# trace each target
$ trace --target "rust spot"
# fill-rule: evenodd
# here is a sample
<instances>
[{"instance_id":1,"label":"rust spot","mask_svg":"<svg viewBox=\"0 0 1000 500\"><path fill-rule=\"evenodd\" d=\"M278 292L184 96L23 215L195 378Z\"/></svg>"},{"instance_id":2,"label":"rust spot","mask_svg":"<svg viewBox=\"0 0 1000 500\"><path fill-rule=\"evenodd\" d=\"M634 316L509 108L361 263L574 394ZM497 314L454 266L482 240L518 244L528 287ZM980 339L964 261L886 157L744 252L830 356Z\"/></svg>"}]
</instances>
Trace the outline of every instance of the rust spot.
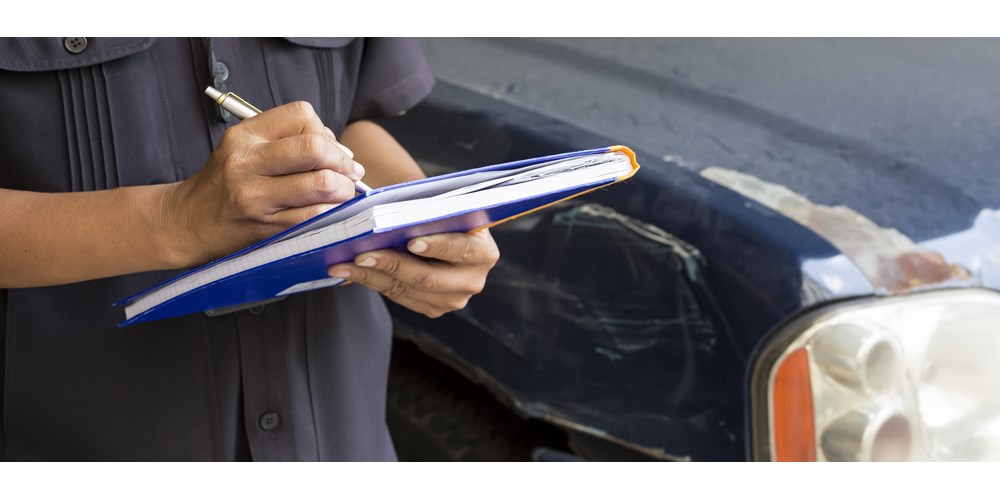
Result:
<instances>
[{"instance_id":1,"label":"rust spot","mask_svg":"<svg viewBox=\"0 0 1000 500\"><path fill-rule=\"evenodd\" d=\"M928 284L939 283L955 279L960 280L971 279L971 275L967 270L960 266L948 263L941 254L933 251L903 253L898 256L891 262L883 266L883 275L890 283L888 288L894 290L902 290L919 287Z\"/></svg>"},{"instance_id":2,"label":"rust spot","mask_svg":"<svg viewBox=\"0 0 1000 500\"><path fill-rule=\"evenodd\" d=\"M970 279L972 275L963 267L950 263L939 253L918 245L894 228L884 228L849 207L819 205L784 186L768 182L747 174L720 167L710 167L701 172L702 176L741 194L793 220L824 238L848 258L864 273L875 288L892 293L897 293L950 281Z\"/></svg>"}]
</instances>

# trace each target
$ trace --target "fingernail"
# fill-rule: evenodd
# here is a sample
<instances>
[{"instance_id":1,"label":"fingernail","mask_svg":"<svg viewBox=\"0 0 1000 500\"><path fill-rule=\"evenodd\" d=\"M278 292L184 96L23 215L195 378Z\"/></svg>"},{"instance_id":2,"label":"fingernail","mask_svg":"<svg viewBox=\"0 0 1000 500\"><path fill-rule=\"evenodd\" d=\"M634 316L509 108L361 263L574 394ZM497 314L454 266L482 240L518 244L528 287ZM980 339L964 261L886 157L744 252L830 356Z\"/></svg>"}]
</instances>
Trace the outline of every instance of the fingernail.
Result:
<instances>
[{"instance_id":1,"label":"fingernail","mask_svg":"<svg viewBox=\"0 0 1000 500\"><path fill-rule=\"evenodd\" d=\"M363 166L359 163L358 162L354 162L354 170L359 179L363 177L365 174L365 170Z\"/></svg>"},{"instance_id":2,"label":"fingernail","mask_svg":"<svg viewBox=\"0 0 1000 500\"><path fill-rule=\"evenodd\" d=\"M411 243L409 248L413 252L418 253L422 253L428 249L428 244L423 240L416 240Z\"/></svg>"},{"instance_id":3,"label":"fingernail","mask_svg":"<svg viewBox=\"0 0 1000 500\"><path fill-rule=\"evenodd\" d=\"M376 264L376 260L372 257L366 257L356 264L362 267L372 267Z\"/></svg>"},{"instance_id":4,"label":"fingernail","mask_svg":"<svg viewBox=\"0 0 1000 500\"><path fill-rule=\"evenodd\" d=\"M350 271L345 268L338 268L331 273L331 277L341 278L345 279L350 277Z\"/></svg>"},{"instance_id":5,"label":"fingernail","mask_svg":"<svg viewBox=\"0 0 1000 500\"><path fill-rule=\"evenodd\" d=\"M352 158L354 157L354 152L350 149L342 144L338 142L337 145L345 154Z\"/></svg>"}]
</instances>

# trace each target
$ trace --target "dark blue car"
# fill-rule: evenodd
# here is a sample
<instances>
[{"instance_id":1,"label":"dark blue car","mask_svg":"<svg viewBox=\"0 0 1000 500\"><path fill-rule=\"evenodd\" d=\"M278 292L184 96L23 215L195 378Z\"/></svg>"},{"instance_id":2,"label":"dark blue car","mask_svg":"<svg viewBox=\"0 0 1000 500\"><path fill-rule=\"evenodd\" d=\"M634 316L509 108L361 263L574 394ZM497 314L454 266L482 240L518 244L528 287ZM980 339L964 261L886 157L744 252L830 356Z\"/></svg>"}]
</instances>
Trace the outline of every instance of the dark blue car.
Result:
<instances>
[{"instance_id":1,"label":"dark blue car","mask_svg":"<svg viewBox=\"0 0 1000 500\"><path fill-rule=\"evenodd\" d=\"M394 307L397 332L389 395L389 420L401 459L428 460L586 459L595 460L1000 460L1000 140L1000 94L993 83L1000 58L992 40L426 40L425 48L439 81L432 96L409 114L383 123L432 174L566 151L619 144L635 148L642 170L631 180L493 228L502 256L483 291L463 310L434 320Z\"/></svg>"}]
</instances>

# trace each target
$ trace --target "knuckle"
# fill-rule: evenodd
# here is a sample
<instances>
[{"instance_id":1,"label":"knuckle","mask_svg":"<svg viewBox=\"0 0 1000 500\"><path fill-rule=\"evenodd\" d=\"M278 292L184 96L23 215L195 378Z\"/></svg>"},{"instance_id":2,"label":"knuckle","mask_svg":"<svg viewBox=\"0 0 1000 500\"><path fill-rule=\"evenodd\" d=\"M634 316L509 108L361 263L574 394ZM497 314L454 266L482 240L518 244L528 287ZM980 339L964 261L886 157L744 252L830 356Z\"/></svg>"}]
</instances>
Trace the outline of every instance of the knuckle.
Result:
<instances>
[{"instance_id":1,"label":"knuckle","mask_svg":"<svg viewBox=\"0 0 1000 500\"><path fill-rule=\"evenodd\" d=\"M470 284L470 290L469 290L472 295L475 295L480 293L484 290L485 286L485 278L476 280Z\"/></svg>"},{"instance_id":2,"label":"knuckle","mask_svg":"<svg viewBox=\"0 0 1000 500\"><path fill-rule=\"evenodd\" d=\"M490 247L485 253L485 259L491 269L497 262L498 262L501 256L499 249L496 245L490 245Z\"/></svg>"},{"instance_id":3,"label":"knuckle","mask_svg":"<svg viewBox=\"0 0 1000 500\"><path fill-rule=\"evenodd\" d=\"M325 159L326 153L326 140L316 134L306 134L300 137L301 143L299 153L304 163L313 165L321 163Z\"/></svg>"},{"instance_id":4,"label":"knuckle","mask_svg":"<svg viewBox=\"0 0 1000 500\"><path fill-rule=\"evenodd\" d=\"M328 127L324 127L326 134L328 134L331 139L336 140L337 140L337 137L333 130Z\"/></svg>"},{"instance_id":5,"label":"knuckle","mask_svg":"<svg viewBox=\"0 0 1000 500\"><path fill-rule=\"evenodd\" d=\"M383 263L382 268L385 272L392 274L397 274L400 270L401 263L399 259L392 256L388 256L380 259Z\"/></svg>"},{"instance_id":6,"label":"knuckle","mask_svg":"<svg viewBox=\"0 0 1000 500\"><path fill-rule=\"evenodd\" d=\"M222 161L223 170L229 173L241 171L247 161L248 153L245 151L237 149L229 152Z\"/></svg>"},{"instance_id":7,"label":"knuckle","mask_svg":"<svg viewBox=\"0 0 1000 500\"><path fill-rule=\"evenodd\" d=\"M235 142L239 142L242 130L242 129L238 124L237 126L229 127L223 132L220 142L220 145L229 145Z\"/></svg>"},{"instance_id":8,"label":"knuckle","mask_svg":"<svg viewBox=\"0 0 1000 500\"><path fill-rule=\"evenodd\" d=\"M332 148L337 156L336 162L340 164L346 173L354 172L356 167L354 158L346 153L342 148L338 146L334 146Z\"/></svg>"},{"instance_id":9,"label":"knuckle","mask_svg":"<svg viewBox=\"0 0 1000 500\"><path fill-rule=\"evenodd\" d=\"M369 279L370 275L366 269L355 266L351 270L351 276L349 279L355 282L360 283L367 283ZM379 293L384 293L384 291L377 288L375 288Z\"/></svg>"},{"instance_id":10,"label":"knuckle","mask_svg":"<svg viewBox=\"0 0 1000 500\"><path fill-rule=\"evenodd\" d=\"M353 183L351 182L344 176L335 174L336 182L336 188L334 194L334 198L338 201L344 201L349 200L355 196L355 189Z\"/></svg>"},{"instance_id":11,"label":"knuckle","mask_svg":"<svg viewBox=\"0 0 1000 500\"><path fill-rule=\"evenodd\" d=\"M463 242L461 244L460 252L458 258L459 262L468 262L473 260L476 254L476 249L474 241L472 238L463 238Z\"/></svg>"},{"instance_id":12,"label":"knuckle","mask_svg":"<svg viewBox=\"0 0 1000 500\"><path fill-rule=\"evenodd\" d=\"M295 101L288 104L290 110L296 115L302 118L309 119L317 116L312 105L306 101Z\"/></svg>"},{"instance_id":13,"label":"knuckle","mask_svg":"<svg viewBox=\"0 0 1000 500\"><path fill-rule=\"evenodd\" d=\"M414 281L413 286L416 289L426 291L435 290L439 285L439 279L432 273L426 273L421 275Z\"/></svg>"},{"instance_id":14,"label":"knuckle","mask_svg":"<svg viewBox=\"0 0 1000 500\"><path fill-rule=\"evenodd\" d=\"M354 195L354 187L346 178L332 170L326 169L321 169L311 172L309 177L311 182L308 188L326 202L337 203L351 199Z\"/></svg>"},{"instance_id":15,"label":"knuckle","mask_svg":"<svg viewBox=\"0 0 1000 500\"><path fill-rule=\"evenodd\" d=\"M409 289L407 285L401 281L397 280L393 280L386 288L382 293L388 297L393 299L397 299L408 295Z\"/></svg>"},{"instance_id":16,"label":"knuckle","mask_svg":"<svg viewBox=\"0 0 1000 500\"><path fill-rule=\"evenodd\" d=\"M335 173L327 169L320 169L312 173L313 185L313 189L323 198L328 200L334 197L338 191L338 184Z\"/></svg>"},{"instance_id":17,"label":"knuckle","mask_svg":"<svg viewBox=\"0 0 1000 500\"><path fill-rule=\"evenodd\" d=\"M447 306L449 309L449 311L456 311L465 308L471 296L460 296L462 297L455 298L448 301Z\"/></svg>"},{"instance_id":18,"label":"knuckle","mask_svg":"<svg viewBox=\"0 0 1000 500\"><path fill-rule=\"evenodd\" d=\"M337 171L342 173L346 177L350 176L354 176L354 161L338 150L339 157L333 163Z\"/></svg>"}]
</instances>

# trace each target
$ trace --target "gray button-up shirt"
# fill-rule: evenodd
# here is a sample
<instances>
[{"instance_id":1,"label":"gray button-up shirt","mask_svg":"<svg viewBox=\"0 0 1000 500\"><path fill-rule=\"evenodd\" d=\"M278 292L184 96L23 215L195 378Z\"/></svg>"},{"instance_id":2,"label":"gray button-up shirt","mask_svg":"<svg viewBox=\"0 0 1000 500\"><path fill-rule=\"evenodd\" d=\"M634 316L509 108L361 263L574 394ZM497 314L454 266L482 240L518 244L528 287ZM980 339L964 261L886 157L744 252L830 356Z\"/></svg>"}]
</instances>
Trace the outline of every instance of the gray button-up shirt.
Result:
<instances>
[{"instance_id":1,"label":"gray button-up shirt","mask_svg":"<svg viewBox=\"0 0 1000 500\"><path fill-rule=\"evenodd\" d=\"M151 272L52 287L0 290L0 339L5 337L1 443L7 460L226 460L248 458L263 460L390 460L395 458L385 424L384 405L392 325L380 297L359 285L308 292L262 308L213 318L200 314L118 329L124 313L109 304L178 273ZM227 124L203 91L207 84L220 84L264 109L296 100L310 101L328 126L338 133L351 120L398 114L427 95L434 82L416 41L393 39L150 39L54 38L0 40L0 188L47 192L85 191L183 180L198 171L218 143Z\"/></svg>"}]
</instances>

